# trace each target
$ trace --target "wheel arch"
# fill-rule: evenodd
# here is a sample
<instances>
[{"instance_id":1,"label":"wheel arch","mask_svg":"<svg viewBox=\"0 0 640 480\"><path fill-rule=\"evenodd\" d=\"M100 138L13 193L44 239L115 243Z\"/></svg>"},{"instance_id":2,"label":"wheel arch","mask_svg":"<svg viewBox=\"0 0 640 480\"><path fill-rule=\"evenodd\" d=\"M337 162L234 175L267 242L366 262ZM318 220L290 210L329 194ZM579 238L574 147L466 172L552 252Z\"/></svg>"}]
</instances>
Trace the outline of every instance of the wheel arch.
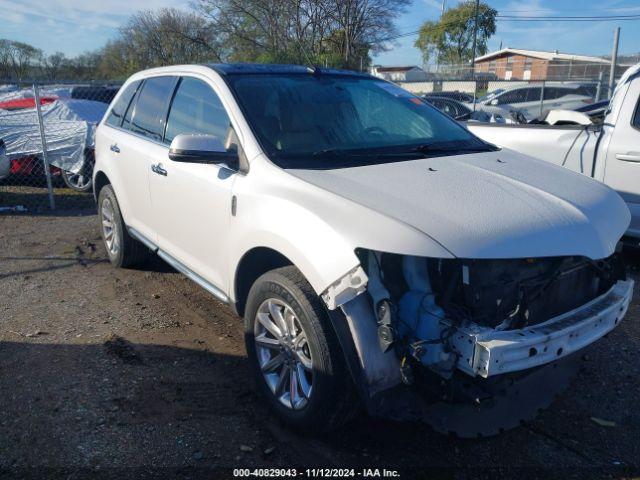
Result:
<instances>
[{"instance_id":1,"label":"wheel arch","mask_svg":"<svg viewBox=\"0 0 640 480\"><path fill-rule=\"evenodd\" d=\"M247 251L241 258L236 268L232 286L233 300L233 306L236 312L239 316L243 316L249 292L252 286L259 277L271 270L285 266L292 265L299 269L287 256L272 248L264 246L257 246Z\"/></svg>"},{"instance_id":2,"label":"wheel arch","mask_svg":"<svg viewBox=\"0 0 640 480\"><path fill-rule=\"evenodd\" d=\"M111 183L108 177L102 170L95 172L93 180L93 188L94 198L97 204L100 191L103 187Z\"/></svg>"}]
</instances>

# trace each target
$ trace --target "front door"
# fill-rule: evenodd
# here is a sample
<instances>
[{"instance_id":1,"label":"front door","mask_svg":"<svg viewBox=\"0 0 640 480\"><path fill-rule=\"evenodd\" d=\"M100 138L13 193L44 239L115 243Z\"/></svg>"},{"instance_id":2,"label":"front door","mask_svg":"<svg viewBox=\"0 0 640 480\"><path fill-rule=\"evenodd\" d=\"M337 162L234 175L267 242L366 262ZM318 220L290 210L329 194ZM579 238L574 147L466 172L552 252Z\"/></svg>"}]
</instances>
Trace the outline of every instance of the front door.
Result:
<instances>
[{"instance_id":1,"label":"front door","mask_svg":"<svg viewBox=\"0 0 640 480\"><path fill-rule=\"evenodd\" d=\"M604 183L617 190L629 206L632 216L630 234L640 238L640 104L639 100L640 94L640 82L636 81L630 84L625 96L621 110L615 124L606 157Z\"/></svg>"},{"instance_id":2,"label":"front door","mask_svg":"<svg viewBox=\"0 0 640 480\"><path fill-rule=\"evenodd\" d=\"M168 148L172 140L179 134L213 134L224 143L230 128L230 120L222 104L210 85L203 80L193 77L182 77L169 110L164 142L166 151L159 163L160 170L152 172L150 180L151 199L154 212L154 223L160 249L221 290L226 291L226 266L227 236L231 215L232 186L237 174L233 171L221 165L177 162L168 159Z\"/></svg>"}]
</instances>

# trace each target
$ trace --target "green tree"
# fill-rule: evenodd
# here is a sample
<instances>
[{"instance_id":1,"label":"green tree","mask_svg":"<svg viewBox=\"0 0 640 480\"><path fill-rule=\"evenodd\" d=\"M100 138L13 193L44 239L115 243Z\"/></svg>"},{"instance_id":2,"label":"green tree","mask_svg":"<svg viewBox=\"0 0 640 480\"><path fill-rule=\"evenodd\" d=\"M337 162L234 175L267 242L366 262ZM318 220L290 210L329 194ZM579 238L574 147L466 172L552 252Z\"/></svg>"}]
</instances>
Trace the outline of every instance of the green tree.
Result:
<instances>
[{"instance_id":1,"label":"green tree","mask_svg":"<svg viewBox=\"0 0 640 480\"><path fill-rule=\"evenodd\" d=\"M444 12L439 21L431 21L424 23L420 29L415 45L421 52L425 63L434 60L441 64L458 65L471 61L473 56L473 42L475 18L475 0L467 0L457 6ZM487 51L487 43L489 39L496 31L496 16L498 12L486 4L481 2L478 9L478 21L476 55L484 55Z\"/></svg>"}]
</instances>

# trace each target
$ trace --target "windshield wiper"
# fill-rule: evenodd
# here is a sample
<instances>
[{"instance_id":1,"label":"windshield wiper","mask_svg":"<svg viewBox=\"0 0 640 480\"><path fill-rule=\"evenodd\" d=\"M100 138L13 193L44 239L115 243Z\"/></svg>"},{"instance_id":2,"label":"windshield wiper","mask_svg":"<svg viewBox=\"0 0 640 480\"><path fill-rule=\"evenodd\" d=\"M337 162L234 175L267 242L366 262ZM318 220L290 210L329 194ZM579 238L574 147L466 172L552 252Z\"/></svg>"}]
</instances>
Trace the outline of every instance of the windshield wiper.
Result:
<instances>
[{"instance_id":1,"label":"windshield wiper","mask_svg":"<svg viewBox=\"0 0 640 480\"><path fill-rule=\"evenodd\" d=\"M322 150L314 151L311 155L311 157L315 158L319 157L334 156L345 155L346 153L344 150L335 148L328 148Z\"/></svg>"},{"instance_id":2,"label":"windshield wiper","mask_svg":"<svg viewBox=\"0 0 640 480\"><path fill-rule=\"evenodd\" d=\"M430 144L421 144L410 148L409 152L416 152L426 154L430 153L449 152L485 152L492 151L492 148L488 145L479 145L475 146L450 144L445 146L444 145Z\"/></svg>"}]
</instances>

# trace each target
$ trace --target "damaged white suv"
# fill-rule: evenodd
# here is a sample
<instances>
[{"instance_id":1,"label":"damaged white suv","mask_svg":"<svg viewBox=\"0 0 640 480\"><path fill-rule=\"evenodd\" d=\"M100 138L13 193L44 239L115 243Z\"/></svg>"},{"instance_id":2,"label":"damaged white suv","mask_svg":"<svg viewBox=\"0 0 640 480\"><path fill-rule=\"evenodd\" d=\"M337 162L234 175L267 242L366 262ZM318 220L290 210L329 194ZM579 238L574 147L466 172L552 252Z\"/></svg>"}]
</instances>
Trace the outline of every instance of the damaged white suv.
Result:
<instances>
[{"instance_id":1,"label":"damaged white suv","mask_svg":"<svg viewBox=\"0 0 640 480\"><path fill-rule=\"evenodd\" d=\"M530 417L568 383L575 368L574 353L613 330L627 310L633 287L615 250L631 218L621 197L603 184L551 164L498 148L481 140L442 113L393 84L366 75L297 66L213 65L158 68L134 74L123 86L97 130L94 187L105 245L113 265L130 266L152 251L244 316L248 356L262 393L283 420L298 428L318 430L334 428L350 418L362 405L372 414L402 419L423 419L440 431L469 436L493 434Z\"/></svg>"}]
</instances>

